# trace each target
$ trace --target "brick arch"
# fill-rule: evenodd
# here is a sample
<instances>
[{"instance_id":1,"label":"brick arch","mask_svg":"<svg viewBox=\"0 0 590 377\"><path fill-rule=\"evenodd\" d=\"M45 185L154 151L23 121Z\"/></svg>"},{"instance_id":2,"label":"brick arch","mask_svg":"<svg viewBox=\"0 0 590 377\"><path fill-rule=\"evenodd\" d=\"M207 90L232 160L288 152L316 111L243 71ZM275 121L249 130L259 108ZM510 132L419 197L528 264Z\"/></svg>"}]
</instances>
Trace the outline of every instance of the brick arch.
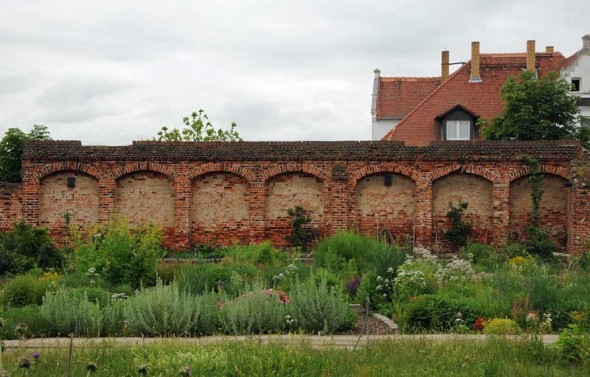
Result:
<instances>
[{"instance_id":1,"label":"brick arch","mask_svg":"<svg viewBox=\"0 0 590 377\"><path fill-rule=\"evenodd\" d=\"M554 175L566 179L568 182L570 179L568 169L564 167L552 165L538 164L538 171L541 173ZM512 169L506 178L509 184L516 180L531 173L530 167L526 165L517 169Z\"/></svg>"},{"instance_id":2,"label":"brick arch","mask_svg":"<svg viewBox=\"0 0 590 377\"><path fill-rule=\"evenodd\" d=\"M188 181L191 181L198 176L210 173L217 172L223 172L232 173L244 178L247 182L251 182L256 180L256 175L252 171L237 164L211 163L207 163L189 171L185 176Z\"/></svg>"},{"instance_id":3,"label":"brick arch","mask_svg":"<svg viewBox=\"0 0 590 377\"><path fill-rule=\"evenodd\" d=\"M144 171L149 171L158 172L165 175L172 179L178 178L179 174L174 168L170 166L152 162L138 162L136 163L130 163L118 168L114 169L111 173L112 178L116 180L122 177L122 176L137 172Z\"/></svg>"},{"instance_id":4,"label":"brick arch","mask_svg":"<svg viewBox=\"0 0 590 377\"><path fill-rule=\"evenodd\" d=\"M40 182L44 178L52 174L62 171L75 171L84 173L98 180L100 180L106 176L102 171L90 165L78 162L67 161L67 162L54 163L46 165L37 170L33 173L33 177Z\"/></svg>"},{"instance_id":5,"label":"brick arch","mask_svg":"<svg viewBox=\"0 0 590 377\"><path fill-rule=\"evenodd\" d=\"M277 165L266 171L261 174L261 178L263 182L266 182L273 177L284 173L303 172L314 176L324 181L328 180L328 175L326 171L314 165L310 164L291 163L289 164L281 164Z\"/></svg>"},{"instance_id":6,"label":"brick arch","mask_svg":"<svg viewBox=\"0 0 590 377\"><path fill-rule=\"evenodd\" d=\"M382 173L394 173L402 175L407 177L411 179L415 182L419 180L422 175L417 171L410 167L401 165L393 164L383 163L379 164L366 166L355 171L351 176L353 187L356 187L359 181L365 177L370 175Z\"/></svg>"},{"instance_id":7,"label":"brick arch","mask_svg":"<svg viewBox=\"0 0 590 377\"><path fill-rule=\"evenodd\" d=\"M484 168L480 166L471 164L465 165L454 164L434 170L428 173L427 176L431 183L445 176L449 175L453 173L457 173L469 174L481 177L492 183L496 183L499 182L500 178L498 174L487 168Z\"/></svg>"}]
</instances>

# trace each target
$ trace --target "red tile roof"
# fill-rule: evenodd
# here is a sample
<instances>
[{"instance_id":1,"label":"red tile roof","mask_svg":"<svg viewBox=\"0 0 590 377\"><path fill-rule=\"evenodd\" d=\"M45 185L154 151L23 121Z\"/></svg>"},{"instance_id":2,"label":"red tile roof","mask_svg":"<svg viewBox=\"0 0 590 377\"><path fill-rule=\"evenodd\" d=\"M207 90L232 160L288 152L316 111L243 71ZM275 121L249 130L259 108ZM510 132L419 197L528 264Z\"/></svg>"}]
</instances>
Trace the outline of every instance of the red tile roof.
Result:
<instances>
[{"instance_id":1,"label":"red tile roof","mask_svg":"<svg viewBox=\"0 0 590 377\"><path fill-rule=\"evenodd\" d=\"M434 141L440 140L440 127L435 117L446 112L454 106L459 105L482 117L491 119L503 111L504 103L500 96L500 92L504 83L509 76L520 74L526 66L526 53L516 53L514 54L480 54L480 72L481 82L469 82L471 63L470 61L452 74L449 80L434 90L408 113L396 127L385 135L382 140L397 141L403 141L408 145L427 145ZM536 53L536 65L538 74L542 76L551 71L559 71L565 59L561 53Z\"/></svg>"},{"instance_id":2,"label":"red tile roof","mask_svg":"<svg viewBox=\"0 0 590 377\"><path fill-rule=\"evenodd\" d=\"M402 119L434 90L440 85L441 77L383 77L379 79L376 113L377 119Z\"/></svg>"}]
</instances>

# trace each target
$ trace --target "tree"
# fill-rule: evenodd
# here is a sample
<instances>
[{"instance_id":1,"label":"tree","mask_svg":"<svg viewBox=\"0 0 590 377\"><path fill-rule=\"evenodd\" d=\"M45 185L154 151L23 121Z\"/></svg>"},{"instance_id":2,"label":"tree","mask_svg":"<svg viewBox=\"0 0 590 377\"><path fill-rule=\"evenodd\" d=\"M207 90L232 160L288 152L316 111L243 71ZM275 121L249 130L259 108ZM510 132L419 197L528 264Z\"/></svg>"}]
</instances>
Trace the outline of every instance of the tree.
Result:
<instances>
[{"instance_id":1,"label":"tree","mask_svg":"<svg viewBox=\"0 0 590 377\"><path fill-rule=\"evenodd\" d=\"M45 126L41 125L34 125L32 129L28 134L17 128L9 128L0 142L0 181L13 182L21 182L21 174L22 156L26 142L29 140L50 140L49 132Z\"/></svg>"},{"instance_id":2,"label":"tree","mask_svg":"<svg viewBox=\"0 0 590 377\"><path fill-rule=\"evenodd\" d=\"M478 123L485 138L493 140L543 140L580 139L581 135L578 123L579 115L579 110L576 104L577 98L568 94L572 87L568 82L560 78L557 73L552 72L541 78L536 78L533 73L526 71L517 77L509 77L501 90L501 97L506 103L503 112L490 123L482 118Z\"/></svg>"},{"instance_id":3,"label":"tree","mask_svg":"<svg viewBox=\"0 0 590 377\"><path fill-rule=\"evenodd\" d=\"M230 130L215 129L209 121L205 111L201 109L197 112L193 112L190 117L184 117L183 122L186 127L181 131L176 128L170 130L165 126L161 128L154 140L161 141L241 141L239 134L235 129L237 124L232 122Z\"/></svg>"}]
</instances>

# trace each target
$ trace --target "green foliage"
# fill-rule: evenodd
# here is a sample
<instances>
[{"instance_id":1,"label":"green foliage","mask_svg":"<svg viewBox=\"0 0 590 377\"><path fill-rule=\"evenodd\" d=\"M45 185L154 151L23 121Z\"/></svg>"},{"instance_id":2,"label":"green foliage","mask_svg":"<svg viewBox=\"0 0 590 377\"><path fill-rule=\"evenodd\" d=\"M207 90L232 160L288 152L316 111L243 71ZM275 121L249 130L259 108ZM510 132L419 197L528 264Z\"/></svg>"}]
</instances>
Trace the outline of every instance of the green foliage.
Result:
<instances>
[{"instance_id":1,"label":"green foliage","mask_svg":"<svg viewBox=\"0 0 590 377\"><path fill-rule=\"evenodd\" d=\"M372 237L358 234L354 232L342 232L330 237L323 239L315 248L313 253L315 266L325 268L335 272L340 272L348 269L350 261L354 261L358 269L353 275L360 275L367 271L374 271L378 274L384 276L389 268L396 270L405 260L405 253L398 247L393 245L389 245Z\"/></svg>"},{"instance_id":2,"label":"green foliage","mask_svg":"<svg viewBox=\"0 0 590 377\"><path fill-rule=\"evenodd\" d=\"M278 333L283 331L287 328L288 312L288 305L281 301L281 298L277 292L270 290L266 290L261 286L255 284L242 294L231 301L224 302L221 311L221 323L223 332L233 335L261 334L270 333Z\"/></svg>"},{"instance_id":3,"label":"green foliage","mask_svg":"<svg viewBox=\"0 0 590 377\"><path fill-rule=\"evenodd\" d=\"M451 226L444 234L446 239L456 248L462 247L466 244L468 239L472 232L473 228L471 224L465 222L463 218L464 212L468 207L468 203L466 202L460 201L456 207L452 202L449 202L449 210L445 216L451 221Z\"/></svg>"},{"instance_id":4,"label":"green foliage","mask_svg":"<svg viewBox=\"0 0 590 377\"><path fill-rule=\"evenodd\" d=\"M35 276L29 274L25 275L19 275L7 282L3 287L0 297L0 303L5 307L22 307L30 305L40 305L48 287L47 283L41 281Z\"/></svg>"},{"instance_id":5,"label":"green foliage","mask_svg":"<svg viewBox=\"0 0 590 377\"><path fill-rule=\"evenodd\" d=\"M163 253L161 247L162 229L152 224L137 227L132 230L127 221L121 218L117 218L111 222L98 227L91 235L79 240L75 252L75 265L78 272L85 273L92 269L111 284L127 283L135 287L142 285L151 284L155 281L157 260Z\"/></svg>"},{"instance_id":6,"label":"green foliage","mask_svg":"<svg viewBox=\"0 0 590 377\"><path fill-rule=\"evenodd\" d=\"M412 332L419 331L448 331L460 324L469 326L474 323L479 313L466 303L458 300L449 299L435 295L423 295L412 298L406 307L402 317L404 330Z\"/></svg>"},{"instance_id":7,"label":"green foliage","mask_svg":"<svg viewBox=\"0 0 590 377\"><path fill-rule=\"evenodd\" d=\"M552 72L540 78L536 78L533 73L525 71L518 77L509 77L503 87L501 93L501 98L506 102L503 112L493 120L491 124L486 120L480 120L481 131L486 139L497 140L545 140L580 139L580 131L577 123L579 112L576 102L578 97L569 95L570 85L556 73Z\"/></svg>"},{"instance_id":8,"label":"green foliage","mask_svg":"<svg viewBox=\"0 0 590 377\"><path fill-rule=\"evenodd\" d=\"M570 325L569 328L564 330L559 336L556 346L559 351L561 357L571 363L588 363L590 355L590 337L581 331L579 327L575 325Z\"/></svg>"},{"instance_id":9,"label":"green foliage","mask_svg":"<svg viewBox=\"0 0 590 377\"><path fill-rule=\"evenodd\" d=\"M40 308L40 312L47 322L47 332L52 335L63 336L69 334L73 334L77 336L99 336L102 328L102 316L99 304L89 300L87 293L83 290L64 288L66 289L60 289L55 292L47 292Z\"/></svg>"},{"instance_id":10,"label":"green foliage","mask_svg":"<svg viewBox=\"0 0 590 377\"><path fill-rule=\"evenodd\" d=\"M47 323L41 314L39 305L17 308L12 308L0 312L0 316L4 321L3 326L0 326L0 339L16 339L24 337L44 337L49 335L47 332Z\"/></svg>"},{"instance_id":11,"label":"green foliage","mask_svg":"<svg viewBox=\"0 0 590 377\"><path fill-rule=\"evenodd\" d=\"M547 232L541 225L541 214L540 205L544 191L542 187L543 174L538 171L538 163L535 159L528 156L523 156L522 160L528 164L531 172L529 176L528 181L531 187L531 196L532 210L529 219L528 226L524 229L528 236L528 240L525 240L524 245L528 253L538 256L546 260L550 260L554 258L555 246L550 236Z\"/></svg>"},{"instance_id":12,"label":"green foliage","mask_svg":"<svg viewBox=\"0 0 590 377\"><path fill-rule=\"evenodd\" d=\"M15 224L13 230L0 234L0 274L4 274L8 273L15 274L26 272L36 267L43 268L61 267L63 260L63 255L53 244L46 228L36 228L22 221Z\"/></svg>"},{"instance_id":13,"label":"green foliage","mask_svg":"<svg viewBox=\"0 0 590 377\"><path fill-rule=\"evenodd\" d=\"M17 128L9 128L0 142L0 181L13 182L21 182L21 173L22 157L25 145L28 140L50 140L49 133L46 127L41 125L34 125L30 132L26 133Z\"/></svg>"},{"instance_id":14,"label":"green foliage","mask_svg":"<svg viewBox=\"0 0 590 377\"><path fill-rule=\"evenodd\" d=\"M348 306L345 296L341 291L329 287L327 280L322 279L318 285L313 277L302 283L296 284L291 291L291 301L293 317L304 331L311 333L331 334L339 330L344 330L346 326L351 326L350 319L350 314L346 313L351 310Z\"/></svg>"},{"instance_id":15,"label":"green foliage","mask_svg":"<svg viewBox=\"0 0 590 377\"><path fill-rule=\"evenodd\" d=\"M522 333L522 330L518 324L514 320L505 318L494 318L487 322L482 333L492 335L518 335Z\"/></svg>"},{"instance_id":16,"label":"green foliage","mask_svg":"<svg viewBox=\"0 0 590 377\"><path fill-rule=\"evenodd\" d=\"M232 123L229 130L215 129L209 121L205 111L201 109L196 112L191 113L190 117L184 117L182 121L186 127L181 130L174 128L170 130L165 126L161 128L154 140L161 141L193 141L197 142L218 141L241 141L239 134L236 130L236 123Z\"/></svg>"},{"instance_id":17,"label":"green foliage","mask_svg":"<svg viewBox=\"0 0 590 377\"><path fill-rule=\"evenodd\" d=\"M125 302L124 315L131 331L137 334L156 336L164 336L175 335L179 336L200 335L209 335L216 329L218 321L218 314L215 305L215 297L209 294L198 296L194 296L188 292L180 290L176 284L164 285L159 281L155 287L141 289L135 296L130 298Z\"/></svg>"},{"instance_id":18,"label":"green foliage","mask_svg":"<svg viewBox=\"0 0 590 377\"><path fill-rule=\"evenodd\" d=\"M506 254L492 246L491 245L475 243L467 243L466 247L462 251L460 255L464 259L472 259L475 269L490 272L496 271L501 265L505 264L507 259Z\"/></svg>"},{"instance_id":19,"label":"green foliage","mask_svg":"<svg viewBox=\"0 0 590 377\"><path fill-rule=\"evenodd\" d=\"M308 216L306 210L300 206L296 206L287 210L287 215L291 218L290 223L292 227L292 234L285 237L287 241L291 242L292 246L297 247L301 247L305 248L310 241L311 234L305 225L311 223L312 219Z\"/></svg>"},{"instance_id":20,"label":"green foliage","mask_svg":"<svg viewBox=\"0 0 590 377\"><path fill-rule=\"evenodd\" d=\"M253 281L259 276L259 272L254 266L242 263L236 264L206 264L187 265L182 268L178 280L178 285L182 291L188 291L194 294L200 294L213 291L224 292L229 296L233 296L238 295L247 284Z\"/></svg>"}]
</instances>

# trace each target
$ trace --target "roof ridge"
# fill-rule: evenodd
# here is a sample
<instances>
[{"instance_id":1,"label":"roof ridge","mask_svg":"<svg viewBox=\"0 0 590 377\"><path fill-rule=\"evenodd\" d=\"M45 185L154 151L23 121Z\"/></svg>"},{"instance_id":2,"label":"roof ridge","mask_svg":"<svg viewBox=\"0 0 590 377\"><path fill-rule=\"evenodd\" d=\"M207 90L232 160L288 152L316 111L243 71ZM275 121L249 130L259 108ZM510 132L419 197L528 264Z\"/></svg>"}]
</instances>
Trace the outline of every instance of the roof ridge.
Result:
<instances>
[{"instance_id":1,"label":"roof ridge","mask_svg":"<svg viewBox=\"0 0 590 377\"><path fill-rule=\"evenodd\" d=\"M389 131L381 140L386 140L391 141L391 137L394 135L401 125L403 125L411 115L427 101L444 87L462 71L472 64L470 59L469 61L457 70L450 75L449 79L440 85L417 105L407 114L404 117L396 126L396 127Z\"/></svg>"}]
</instances>

